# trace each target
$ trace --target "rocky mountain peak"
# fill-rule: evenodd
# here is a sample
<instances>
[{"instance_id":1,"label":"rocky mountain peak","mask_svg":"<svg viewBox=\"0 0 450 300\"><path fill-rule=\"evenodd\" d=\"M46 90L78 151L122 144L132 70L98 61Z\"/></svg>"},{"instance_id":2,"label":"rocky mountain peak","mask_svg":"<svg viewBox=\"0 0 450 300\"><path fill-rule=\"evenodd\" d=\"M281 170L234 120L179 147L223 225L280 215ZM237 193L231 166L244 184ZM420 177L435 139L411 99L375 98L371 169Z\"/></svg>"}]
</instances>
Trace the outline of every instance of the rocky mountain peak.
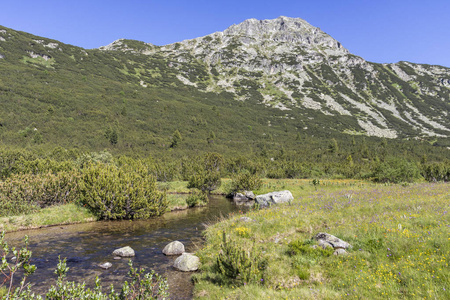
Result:
<instances>
[{"instance_id":1,"label":"rocky mountain peak","mask_svg":"<svg viewBox=\"0 0 450 300\"><path fill-rule=\"evenodd\" d=\"M344 53L348 53L348 51L337 41L327 34L322 31L318 28L311 25L303 19L281 16L275 19L267 20L248 19L239 24L231 26L223 32L223 35L228 36L235 36L246 37L257 41L266 40L270 40L274 42L285 43L291 43L295 45L318 46L340 50Z\"/></svg>"},{"instance_id":2,"label":"rocky mountain peak","mask_svg":"<svg viewBox=\"0 0 450 300\"><path fill-rule=\"evenodd\" d=\"M151 77L144 77L141 71L135 71L141 86L150 86L163 67L167 66L167 72L182 84L204 92L227 93L237 100L244 101L250 100L266 106L286 111L286 117L304 123L303 130L308 130L307 122L328 117L343 120L341 129L332 128L350 134L361 134L389 138L395 138L401 135L417 138L429 136L448 137L450 132L448 111L450 72L449 68L404 63L380 65L368 62L360 57L353 55L336 40L318 28L311 25L303 19L282 16L271 20L249 19L233 25L221 32L160 47L136 41L120 40L102 49L138 53L149 56L149 60L156 60L151 71Z\"/></svg>"}]
</instances>

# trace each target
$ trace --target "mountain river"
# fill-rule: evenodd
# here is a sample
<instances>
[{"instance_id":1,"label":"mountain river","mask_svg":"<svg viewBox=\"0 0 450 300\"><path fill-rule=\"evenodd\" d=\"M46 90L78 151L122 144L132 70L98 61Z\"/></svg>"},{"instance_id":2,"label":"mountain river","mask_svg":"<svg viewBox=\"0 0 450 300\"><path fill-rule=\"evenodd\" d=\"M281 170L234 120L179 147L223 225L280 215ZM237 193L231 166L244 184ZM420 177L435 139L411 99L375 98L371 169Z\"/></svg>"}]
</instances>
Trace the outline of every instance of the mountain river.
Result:
<instances>
[{"instance_id":1,"label":"mountain river","mask_svg":"<svg viewBox=\"0 0 450 300\"><path fill-rule=\"evenodd\" d=\"M36 265L37 269L35 273L28 278L33 285L33 290L39 293L44 293L50 285L55 284L56 280L55 270L58 262L58 257L66 258L69 269L66 280L78 282L86 282L88 287L92 287L96 276L100 277L104 292L112 283L117 291L123 281L127 280L127 274L129 270L128 259L114 260L112 253L115 249L126 246L130 246L135 250L136 256L132 259L135 267L142 267L149 271L153 269L158 273L168 278L170 299L191 299L193 287L190 279L191 273L186 273L175 270L172 266L176 257L163 255L162 250L165 245L174 240L181 241L185 246L187 252L194 252L203 242L201 233L204 229L206 224L215 222L221 217L240 209L227 199L219 196L212 196L207 207L187 209L187 210L170 212L161 217L148 220L132 221L108 221L50 227L41 229L15 232L6 234L6 239L11 246L21 247L25 235L29 236L29 248L33 253L31 263ZM102 270L98 265L105 262L113 263L109 270Z\"/></svg>"}]
</instances>

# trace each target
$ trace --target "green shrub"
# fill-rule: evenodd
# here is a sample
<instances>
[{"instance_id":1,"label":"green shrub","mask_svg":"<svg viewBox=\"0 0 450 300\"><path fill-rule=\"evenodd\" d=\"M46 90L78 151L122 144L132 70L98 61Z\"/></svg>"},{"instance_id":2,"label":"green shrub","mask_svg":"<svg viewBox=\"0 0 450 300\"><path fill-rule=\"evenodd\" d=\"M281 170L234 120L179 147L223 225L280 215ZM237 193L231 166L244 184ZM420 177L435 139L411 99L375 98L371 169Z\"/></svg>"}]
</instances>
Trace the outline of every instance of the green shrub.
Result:
<instances>
[{"instance_id":1,"label":"green shrub","mask_svg":"<svg viewBox=\"0 0 450 300\"><path fill-rule=\"evenodd\" d=\"M297 267L295 268L296 274L299 278L299 279L304 280L308 280L310 277L310 273L309 269L302 267Z\"/></svg>"},{"instance_id":2,"label":"green shrub","mask_svg":"<svg viewBox=\"0 0 450 300\"><path fill-rule=\"evenodd\" d=\"M382 163L379 164L372 175L374 182L390 182L394 183L407 182L412 182L415 180L420 178L420 173L419 169L416 164L401 158L391 158L393 157L387 159Z\"/></svg>"},{"instance_id":3,"label":"green shrub","mask_svg":"<svg viewBox=\"0 0 450 300\"><path fill-rule=\"evenodd\" d=\"M332 247L328 247L324 249L320 246L313 248L310 240L305 241L301 241L297 240L293 241L288 244L288 253L291 255L302 255L310 258L314 258L327 257L332 255L334 251Z\"/></svg>"},{"instance_id":4,"label":"green shrub","mask_svg":"<svg viewBox=\"0 0 450 300\"><path fill-rule=\"evenodd\" d=\"M216 263L219 273L232 280L234 284L247 284L251 283L260 284L264 283L264 274L267 264L267 260L263 255L262 251L253 244L252 246L246 245L243 247L235 241L228 240L224 231L223 233L223 240Z\"/></svg>"},{"instance_id":5,"label":"green shrub","mask_svg":"<svg viewBox=\"0 0 450 300\"><path fill-rule=\"evenodd\" d=\"M199 206L203 206L207 205L208 201L208 197L207 193L204 192L196 189L193 189L191 194L187 197L186 202L189 207Z\"/></svg>"},{"instance_id":6,"label":"green shrub","mask_svg":"<svg viewBox=\"0 0 450 300\"><path fill-rule=\"evenodd\" d=\"M57 161L53 159L45 158L47 159L40 158L32 160L23 159L19 160L17 164L16 173L29 174L27 173L38 175L38 174L57 173L65 171L65 172L69 172L73 170L76 166L75 162L66 160L67 161Z\"/></svg>"},{"instance_id":7,"label":"green shrub","mask_svg":"<svg viewBox=\"0 0 450 300\"><path fill-rule=\"evenodd\" d=\"M91 210L99 219L138 219L147 218L160 215L164 213L168 205L165 193L157 190L156 179L152 176L143 176L135 172L111 165L99 164L91 164L83 170L80 182L80 197L81 203Z\"/></svg>"},{"instance_id":8,"label":"green shrub","mask_svg":"<svg viewBox=\"0 0 450 300\"><path fill-rule=\"evenodd\" d=\"M443 162L439 162L429 163L423 166L422 169L423 169L422 174L427 181L443 181L447 182L450 181L450 163L449 161L445 161Z\"/></svg>"},{"instance_id":9,"label":"green shrub","mask_svg":"<svg viewBox=\"0 0 450 300\"><path fill-rule=\"evenodd\" d=\"M217 153L207 153L202 156L198 158L199 163L192 168L192 172L193 174L189 177L188 188L195 188L200 190L204 192L210 192L220 187L221 185L221 168L224 161L223 157Z\"/></svg>"},{"instance_id":10,"label":"green shrub","mask_svg":"<svg viewBox=\"0 0 450 300\"><path fill-rule=\"evenodd\" d=\"M100 152L93 152L86 154L81 155L76 161L76 164L81 168L82 168L91 164L99 163L110 164L113 162L113 158L111 154L107 151L102 151Z\"/></svg>"},{"instance_id":11,"label":"green shrub","mask_svg":"<svg viewBox=\"0 0 450 300\"><path fill-rule=\"evenodd\" d=\"M254 173L250 173L249 171L245 170L238 173L234 176L233 176L231 184L231 192L250 191L259 189L262 185L262 180Z\"/></svg>"},{"instance_id":12,"label":"green shrub","mask_svg":"<svg viewBox=\"0 0 450 300\"><path fill-rule=\"evenodd\" d=\"M188 186L188 188L195 188L200 190L203 192L210 192L220 187L221 186L221 182L220 173L218 172L200 170L202 171L197 171L196 174L192 175L189 179Z\"/></svg>"},{"instance_id":13,"label":"green shrub","mask_svg":"<svg viewBox=\"0 0 450 300\"><path fill-rule=\"evenodd\" d=\"M14 175L0 183L0 216L27 214L34 212L40 208L48 207L48 206L75 202L77 195L77 190L79 175L75 170L71 172L62 172L55 174L51 173L35 175L30 174Z\"/></svg>"}]
</instances>

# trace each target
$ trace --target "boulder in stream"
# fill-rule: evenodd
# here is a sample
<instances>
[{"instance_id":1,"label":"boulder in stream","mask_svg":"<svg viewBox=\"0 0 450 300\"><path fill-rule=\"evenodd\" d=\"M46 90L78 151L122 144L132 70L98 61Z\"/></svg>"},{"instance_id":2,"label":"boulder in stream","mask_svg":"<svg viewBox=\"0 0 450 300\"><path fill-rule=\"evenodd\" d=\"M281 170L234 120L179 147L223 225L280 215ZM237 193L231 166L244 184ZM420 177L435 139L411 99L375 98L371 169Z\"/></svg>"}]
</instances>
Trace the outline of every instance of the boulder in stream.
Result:
<instances>
[{"instance_id":1,"label":"boulder in stream","mask_svg":"<svg viewBox=\"0 0 450 300\"><path fill-rule=\"evenodd\" d=\"M166 245L162 251L165 255L177 255L181 254L185 252L185 248L183 244L181 242L177 241L174 241Z\"/></svg>"},{"instance_id":2,"label":"boulder in stream","mask_svg":"<svg viewBox=\"0 0 450 300\"><path fill-rule=\"evenodd\" d=\"M112 254L116 256L125 257L133 257L135 256L135 252L131 247L127 246L125 247L124 247L114 250Z\"/></svg>"},{"instance_id":3,"label":"boulder in stream","mask_svg":"<svg viewBox=\"0 0 450 300\"><path fill-rule=\"evenodd\" d=\"M200 264L200 260L199 257L189 253L184 253L176 259L174 263L174 267L179 270L184 272L195 271L199 268Z\"/></svg>"}]
</instances>

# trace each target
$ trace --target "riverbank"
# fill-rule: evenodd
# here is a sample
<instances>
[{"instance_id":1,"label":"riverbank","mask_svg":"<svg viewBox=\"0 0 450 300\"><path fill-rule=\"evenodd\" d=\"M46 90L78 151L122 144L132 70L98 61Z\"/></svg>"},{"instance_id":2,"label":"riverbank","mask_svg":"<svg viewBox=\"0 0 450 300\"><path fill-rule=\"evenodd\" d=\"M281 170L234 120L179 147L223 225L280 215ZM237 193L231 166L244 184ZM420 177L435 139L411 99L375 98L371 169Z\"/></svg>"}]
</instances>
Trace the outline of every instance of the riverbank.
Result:
<instances>
[{"instance_id":1,"label":"riverbank","mask_svg":"<svg viewBox=\"0 0 450 300\"><path fill-rule=\"evenodd\" d=\"M43 208L34 213L24 215L0 217L0 231L10 232L23 230L43 228L44 227L83 223L92 222L97 220L95 216L86 208L73 204L67 204ZM168 205L167 212L172 211L189 209L186 199L189 195L190 191L187 187L187 181L175 181L173 182L164 182L158 183L158 189L166 191L167 195ZM227 185L230 179L223 179L224 185L220 188L214 191L211 195L221 195L225 193L223 187Z\"/></svg>"},{"instance_id":2,"label":"riverbank","mask_svg":"<svg viewBox=\"0 0 450 300\"><path fill-rule=\"evenodd\" d=\"M200 299L290 299L296 298L315 299L331 299L347 297L363 299L381 299L421 298L450 299L448 259L450 255L450 246L448 234L450 219L448 212L450 197L450 183L424 183L405 185L376 185L371 183L339 181L323 181L316 185L299 180L280 181L266 181L263 190L289 189L293 192L295 200L290 204L249 212L244 216L237 214L207 228L205 232L206 244L197 254L202 262L201 273L194 275L195 288L194 295ZM313 249L312 237L321 232L329 233L353 245L346 255L332 255L333 251ZM220 253L226 253L234 259L228 260Z\"/></svg>"},{"instance_id":3,"label":"riverbank","mask_svg":"<svg viewBox=\"0 0 450 300\"><path fill-rule=\"evenodd\" d=\"M24 215L0 217L0 231L10 232L31 229L35 229L52 226L92 222L96 221L96 217L87 209L73 204L66 204L44 208L35 213ZM356 180L324 180L320 181L314 186L310 180L284 179L264 179L261 189L254 192L260 194L289 188L296 198L310 193L321 187L330 190L336 190L351 186L367 186L372 184L368 182ZM158 182L158 189L166 191L169 205L167 211L185 210L189 208L186 200L191 190L187 188L188 181L174 181L172 182ZM211 193L213 195L226 195L231 180L226 178L222 180L222 185Z\"/></svg>"},{"instance_id":4,"label":"riverbank","mask_svg":"<svg viewBox=\"0 0 450 300\"><path fill-rule=\"evenodd\" d=\"M35 213L17 216L9 216L0 218L0 231L10 232L22 230L33 229L52 226L92 222L96 220L95 216L85 208L74 204L65 204L67 205L53 206L44 208Z\"/></svg>"}]
</instances>

